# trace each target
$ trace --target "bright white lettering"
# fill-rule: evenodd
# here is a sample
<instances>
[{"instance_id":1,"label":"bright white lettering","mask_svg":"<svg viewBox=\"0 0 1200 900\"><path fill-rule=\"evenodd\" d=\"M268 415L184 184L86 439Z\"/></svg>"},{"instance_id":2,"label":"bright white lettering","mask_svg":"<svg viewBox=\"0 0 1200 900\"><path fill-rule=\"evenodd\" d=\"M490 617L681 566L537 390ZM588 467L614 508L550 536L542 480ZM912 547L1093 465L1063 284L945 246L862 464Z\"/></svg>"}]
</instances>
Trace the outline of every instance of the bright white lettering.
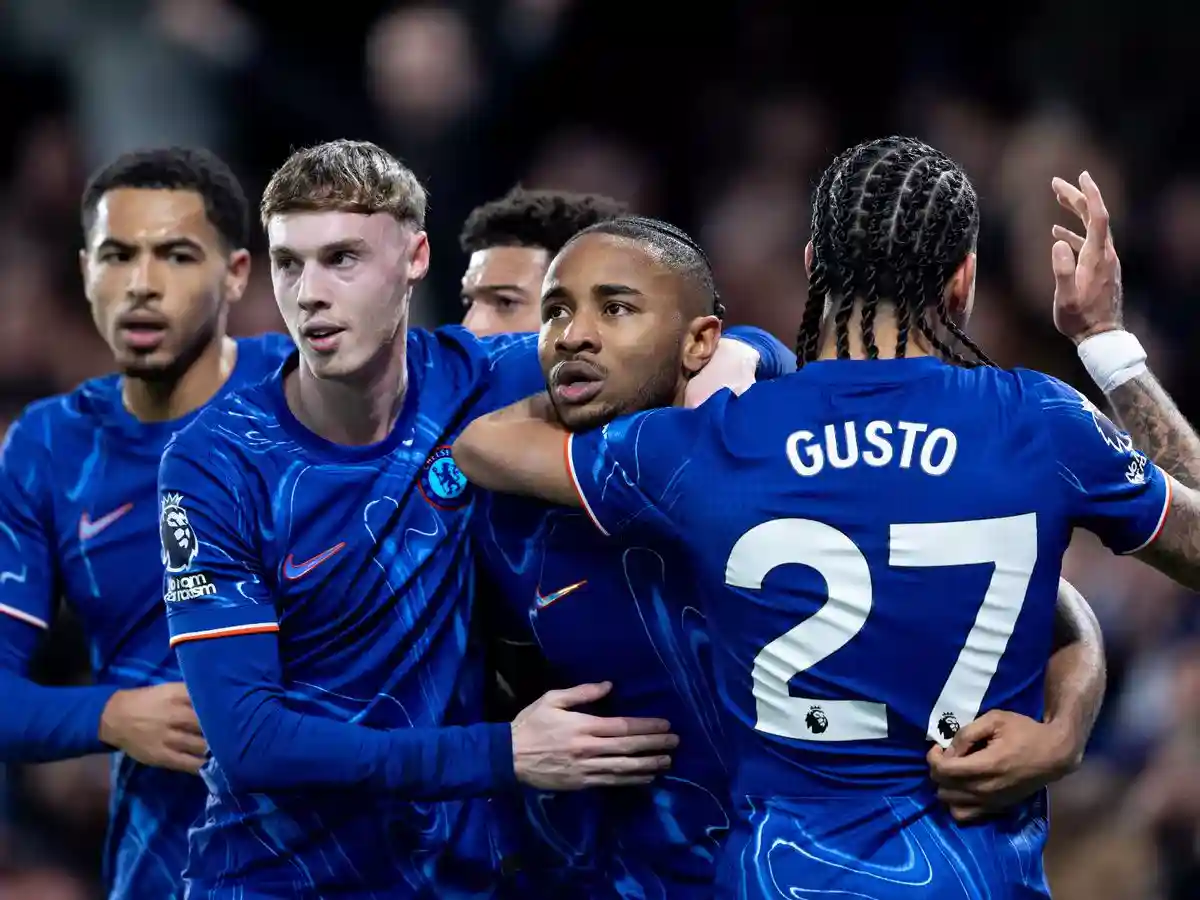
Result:
<instances>
[{"instance_id":1,"label":"bright white lettering","mask_svg":"<svg viewBox=\"0 0 1200 900\"><path fill-rule=\"evenodd\" d=\"M889 464L893 457L893 449L890 443L884 438L894 432L890 423L877 420L869 423L865 429L865 442L871 445L872 449L864 451L862 455L863 461L872 466L879 467Z\"/></svg>"},{"instance_id":2,"label":"bright white lettering","mask_svg":"<svg viewBox=\"0 0 1200 900\"><path fill-rule=\"evenodd\" d=\"M923 471L930 475L938 476L946 473L953 463L957 448L957 440L955 434L947 429L938 427L932 430L922 446L920 457L920 464ZM935 464L933 460L935 449L939 443L944 443L945 447L942 451L940 460Z\"/></svg>"},{"instance_id":3,"label":"bright white lettering","mask_svg":"<svg viewBox=\"0 0 1200 900\"><path fill-rule=\"evenodd\" d=\"M860 452L859 426L854 422L832 423L823 426L820 440L812 430L798 430L787 437L785 453L793 469L802 477L811 477L823 472L827 462L832 469L849 469L861 462L876 468L896 464L903 469L913 468L914 461L921 471L932 476L940 476L949 471L955 460L957 452L957 436L951 430L941 427L932 428L926 423L903 422L892 423L882 420L873 420L862 426L862 448ZM895 437L898 433L903 434L898 452Z\"/></svg>"}]
</instances>

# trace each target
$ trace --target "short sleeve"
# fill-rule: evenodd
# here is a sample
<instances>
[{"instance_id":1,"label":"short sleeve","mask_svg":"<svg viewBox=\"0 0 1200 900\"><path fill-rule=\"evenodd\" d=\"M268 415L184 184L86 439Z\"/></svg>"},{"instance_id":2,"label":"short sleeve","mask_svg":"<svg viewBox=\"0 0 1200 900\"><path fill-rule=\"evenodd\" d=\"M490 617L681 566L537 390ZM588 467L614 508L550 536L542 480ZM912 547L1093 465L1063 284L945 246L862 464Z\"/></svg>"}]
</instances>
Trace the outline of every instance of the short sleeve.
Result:
<instances>
[{"instance_id":1,"label":"short sleeve","mask_svg":"<svg viewBox=\"0 0 1200 900\"><path fill-rule=\"evenodd\" d=\"M1086 397L1058 380L1043 376L1044 380L1037 388L1041 424L1049 432L1057 473L1065 491L1068 514L1076 525L1092 532L1113 552L1127 554L1139 551L1155 539L1163 526L1170 499L1169 480L1160 468L1135 446L1132 440Z\"/></svg>"},{"instance_id":2,"label":"short sleeve","mask_svg":"<svg viewBox=\"0 0 1200 900\"><path fill-rule=\"evenodd\" d=\"M201 452L186 438L199 421L188 428L166 450L159 468L161 558L165 569L164 595L172 646L195 640L279 631L278 617L271 592L263 577L260 559L254 545L255 527L245 499L239 497L238 485L243 482L231 460L204 434L207 446Z\"/></svg>"},{"instance_id":3,"label":"short sleeve","mask_svg":"<svg viewBox=\"0 0 1200 900\"><path fill-rule=\"evenodd\" d=\"M54 528L46 448L37 438L35 424L23 418L11 427L0 450L0 613L39 629L49 629L57 592L55 587Z\"/></svg>"},{"instance_id":4,"label":"short sleeve","mask_svg":"<svg viewBox=\"0 0 1200 900\"><path fill-rule=\"evenodd\" d=\"M678 507L710 406L697 409L657 409L618 419L596 430L568 435L566 441L566 464L583 507L598 529L608 537L632 530L673 537L677 532L676 523L681 513Z\"/></svg>"},{"instance_id":5,"label":"short sleeve","mask_svg":"<svg viewBox=\"0 0 1200 900\"><path fill-rule=\"evenodd\" d=\"M475 415L482 415L502 408L546 389L546 382L538 358L538 335L534 333L500 335L479 339L488 355L486 383L481 399L473 411Z\"/></svg>"},{"instance_id":6,"label":"short sleeve","mask_svg":"<svg viewBox=\"0 0 1200 900\"><path fill-rule=\"evenodd\" d=\"M796 372L796 357L794 352L771 334L760 328L745 325L728 327L724 332L724 337L741 342L754 349L759 354L759 362L756 373L756 379L762 381L775 379Z\"/></svg>"}]
</instances>

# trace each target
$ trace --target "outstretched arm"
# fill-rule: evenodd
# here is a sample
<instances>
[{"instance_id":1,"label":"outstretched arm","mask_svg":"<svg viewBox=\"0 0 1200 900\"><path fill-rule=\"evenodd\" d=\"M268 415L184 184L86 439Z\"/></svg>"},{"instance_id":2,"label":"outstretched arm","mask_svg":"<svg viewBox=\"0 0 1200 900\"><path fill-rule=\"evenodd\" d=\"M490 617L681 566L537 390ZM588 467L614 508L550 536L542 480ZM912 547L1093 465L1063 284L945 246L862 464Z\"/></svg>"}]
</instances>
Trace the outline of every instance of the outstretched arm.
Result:
<instances>
[{"instance_id":1,"label":"outstretched arm","mask_svg":"<svg viewBox=\"0 0 1200 900\"><path fill-rule=\"evenodd\" d=\"M531 496L566 506L580 507L581 501L569 474L567 452L568 433L558 420L548 394L541 393L474 420L463 431L453 445L452 451L455 462L471 482L487 490Z\"/></svg>"}]
</instances>

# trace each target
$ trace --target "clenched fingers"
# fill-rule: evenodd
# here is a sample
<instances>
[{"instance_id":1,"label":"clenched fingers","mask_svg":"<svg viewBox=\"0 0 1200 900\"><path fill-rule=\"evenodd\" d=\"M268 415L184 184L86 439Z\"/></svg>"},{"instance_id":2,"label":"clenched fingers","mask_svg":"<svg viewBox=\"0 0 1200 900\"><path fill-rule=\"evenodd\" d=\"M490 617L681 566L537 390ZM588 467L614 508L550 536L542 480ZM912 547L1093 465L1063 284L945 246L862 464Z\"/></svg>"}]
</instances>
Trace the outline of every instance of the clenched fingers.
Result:
<instances>
[{"instance_id":1,"label":"clenched fingers","mask_svg":"<svg viewBox=\"0 0 1200 900\"><path fill-rule=\"evenodd\" d=\"M169 749L183 753L203 759L208 749L206 743L203 738L186 731L175 730L170 733L165 742Z\"/></svg>"},{"instance_id":2,"label":"clenched fingers","mask_svg":"<svg viewBox=\"0 0 1200 900\"><path fill-rule=\"evenodd\" d=\"M170 718L168 723L172 730L185 732L200 737L204 737L199 723L194 715L177 715Z\"/></svg>"},{"instance_id":3,"label":"clenched fingers","mask_svg":"<svg viewBox=\"0 0 1200 900\"><path fill-rule=\"evenodd\" d=\"M163 753L160 768L192 774L198 774L205 762L205 758L167 749Z\"/></svg>"},{"instance_id":4,"label":"clenched fingers","mask_svg":"<svg viewBox=\"0 0 1200 900\"><path fill-rule=\"evenodd\" d=\"M990 814L990 810L982 806L966 804L968 805L950 805L950 811L952 816L958 823L966 823L976 821L984 818Z\"/></svg>"}]
</instances>

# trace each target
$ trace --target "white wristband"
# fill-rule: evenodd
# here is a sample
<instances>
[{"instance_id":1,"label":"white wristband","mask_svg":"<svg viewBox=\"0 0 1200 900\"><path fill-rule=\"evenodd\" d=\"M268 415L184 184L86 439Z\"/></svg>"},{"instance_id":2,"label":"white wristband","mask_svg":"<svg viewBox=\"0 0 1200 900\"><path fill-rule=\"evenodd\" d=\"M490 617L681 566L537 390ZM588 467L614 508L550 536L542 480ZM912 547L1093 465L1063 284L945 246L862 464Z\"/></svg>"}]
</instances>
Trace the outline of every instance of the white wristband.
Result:
<instances>
[{"instance_id":1,"label":"white wristband","mask_svg":"<svg viewBox=\"0 0 1200 900\"><path fill-rule=\"evenodd\" d=\"M1079 357L1094 382L1106 394L1147 371L1146 352L1134 334L1123 330L1113 330L1094 335L1083 340L1077 347Z\"/></svg>"}]
</instances>

